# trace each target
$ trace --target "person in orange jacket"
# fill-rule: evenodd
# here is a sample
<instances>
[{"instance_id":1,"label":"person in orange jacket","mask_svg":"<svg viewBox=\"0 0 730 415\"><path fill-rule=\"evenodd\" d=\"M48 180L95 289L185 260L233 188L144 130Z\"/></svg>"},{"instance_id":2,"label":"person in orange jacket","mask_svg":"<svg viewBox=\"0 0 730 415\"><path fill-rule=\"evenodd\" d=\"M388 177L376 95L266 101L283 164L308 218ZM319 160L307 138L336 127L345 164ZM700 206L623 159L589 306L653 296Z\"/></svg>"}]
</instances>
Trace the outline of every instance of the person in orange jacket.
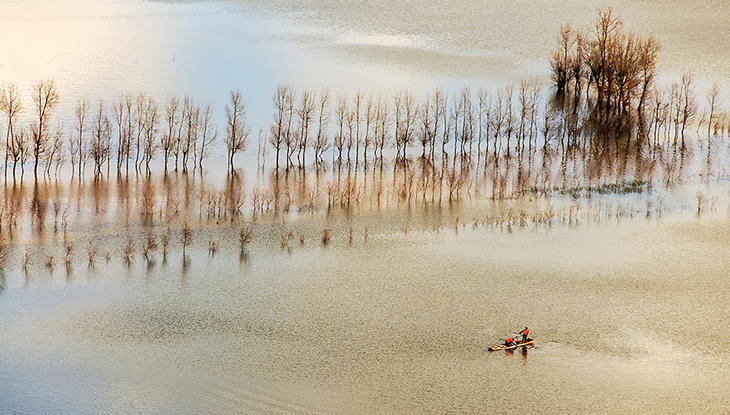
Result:
<instances>
[{"instance_id":1,"label":"person in orange jacket","mask_svg":"<svg viewBox=\"0 0 730 415\"><path fill-rule=\"evenodd\" d=\"M505 345L508 346L514 346L515 344L514 339L512 338L508 338L507 340L506 338Z\"/></svg>"},{"instance_id":2,"label":"person in orange jacket","mask_svg":"<svg viewBox=\"0 0 730 415\"><path fill-rule=\"evenodd\" d=\"M525 327L521 332L520 334L522 335L522 341L523 343L528 341L528 337L529 331L528 327Z\"/></svg>"}]
</instances>

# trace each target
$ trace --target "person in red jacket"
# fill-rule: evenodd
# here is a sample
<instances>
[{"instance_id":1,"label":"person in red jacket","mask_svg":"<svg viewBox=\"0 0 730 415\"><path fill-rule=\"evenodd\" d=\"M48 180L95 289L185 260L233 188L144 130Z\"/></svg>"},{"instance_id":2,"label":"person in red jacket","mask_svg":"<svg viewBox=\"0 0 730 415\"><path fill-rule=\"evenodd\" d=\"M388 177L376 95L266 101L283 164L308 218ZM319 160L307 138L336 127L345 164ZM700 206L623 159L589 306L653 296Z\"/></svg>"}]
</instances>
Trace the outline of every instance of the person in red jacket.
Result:
<instances>
[{"instance_id":1,"label":"person in red jacket","mask_svg":"<svg viewBox=\"0 0 730 415\"><path fill-rule=\"evenodd\" d=\"M522 341L523 343L528 341L528 337L529 331L528 327L525 327L521 332L520 334L522 335Z\"/></svg>"},{"instance_id":2,"label":"person in red jacket","mask_svg":"<svg viewBox=\"0 0 730 415\"><path fill-rule=\"evenodd\" d=\"M512 338L508 338L507 340L506 338L505 345L508 346L514 346L515 344L514 339Z\"/></svg>"}]
</instances>

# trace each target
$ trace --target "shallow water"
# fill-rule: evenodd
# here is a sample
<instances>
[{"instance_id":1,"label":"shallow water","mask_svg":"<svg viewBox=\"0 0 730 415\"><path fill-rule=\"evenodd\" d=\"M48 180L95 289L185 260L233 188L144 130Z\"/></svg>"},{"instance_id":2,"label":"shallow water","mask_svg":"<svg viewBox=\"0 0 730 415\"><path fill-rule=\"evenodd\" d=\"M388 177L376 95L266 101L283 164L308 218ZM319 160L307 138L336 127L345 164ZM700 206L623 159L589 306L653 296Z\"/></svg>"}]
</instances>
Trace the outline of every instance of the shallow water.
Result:
<instances>
[{"instance_id":1,"label":"shallow water","mask_svg":"<svg viewBox=\"0 0 730 415\"><path fill-rule=\"evenodd\" d=\"M146 180L106 179L69 184L67 177L3 188L5 201L19 191L25 213L12 236L4 222L10 250L5 272L0 278L0 413L190 413L487 413L491 412L598 413L716 413L730 406L729 359L721 339L728 337L728 192L723 153L708 157L700 144L691 165L665 189L658 176L650 193L573 198L566 194L492 201L477 189L456 203L406 203L397 197L395 177L381 200L363 193L351 209L327 209L323 193L311 213L297 191L289 213L250 212L233 217L208 212L200 199L201 189L221 190L220 153L207 164L206 180L190 175L154 176L158 214L146 222L138 213ZM254 126L266 126L271 116L270 99L277 83L292 82L300 88L329 87L336 93L390 93L408 87L418 94L438 86L457 89L464 85L497 85L544 74L557 27L566 21L584 27L593 19L598 2L531 3L529 8L503 2L413 2L156 1L4 1L0 10L0 54L0 78L26 88L42 77L55 76L68 112L78 96L110 100L123 90L148 92L162 101L167 93L185 93L216 103L219 117L231 87L243 89ZM658 3L620 1L614 6L629 28L656 35L664 45L659 69L669 78L692 68L702 83L728 81L727 3L721 1ZM489 353L486 348L527 325L537 338L537 347L525 351ZM168 256L159 248L145 261L140 250L146 233L171 236ZM73 256L65 267L63 219L54 219L52 201L60 201L68 216ZM241 175L246 192L271 180L259 175L249 150ZM29 215L35 190L47 199L43 227ZM194 224L193 241L183 261L180 232L184 216ZM247 224L254 226L253 242L241 252L237 232ZM129 262L122 257L128 239L135 244ZM709 200L697 216L697 191ZM181 213L162 210L171 197ZM553 210L553 220L531 220ZM324 229L331 229L331 241L322 243ZM208 252L209 241L221 244L215 253ZM20 265L29 254L27 271Z\"/></svg>"},{"instance_id":2,"label":"shallow water","mask_svg":"<svg viewBox=\"0 0 730 415\"><path fill-rule=\"evenodd\" d=\"M309 228L298 228L309 237L304 244L255 243L242 255L229 245L212 257L198 243L182 263L178 246L165 262L159 253L148 264L138 254L128 266L117 256L88 268L81 258L70 271L63 269L7 273L0 303L1 322L3 411L25 413L170 413L349 413L498 412L506 408L574 413L624 412L640 407L644 413L686 412L692 409L714 410L728 404L727 353L721 343L697 340L727 336L723 323L728 317L727 218L720 214L701 221L690 217L596 222L582 220L570 226L505 228L471 225L435 230L413 225L408 231L371 230L365 240L362 225L372 225L365 219L351 221L357 231L352 242L340 234L324 247ZM485 348L527 324L538 339L537 346L522 353L487 352ZM393 214L393 222L408 222L408 216Z\"/></svg>"}]
</instances>

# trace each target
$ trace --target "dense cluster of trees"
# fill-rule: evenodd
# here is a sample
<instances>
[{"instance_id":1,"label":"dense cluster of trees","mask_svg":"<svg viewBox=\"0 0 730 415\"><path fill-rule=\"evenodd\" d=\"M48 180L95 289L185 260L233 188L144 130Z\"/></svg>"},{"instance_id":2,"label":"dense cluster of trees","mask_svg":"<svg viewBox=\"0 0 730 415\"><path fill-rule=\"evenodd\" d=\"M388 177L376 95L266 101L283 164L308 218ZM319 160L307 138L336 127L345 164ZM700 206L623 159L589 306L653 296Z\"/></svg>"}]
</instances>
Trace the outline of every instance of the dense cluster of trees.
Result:
<instances>
[{"instance_id":1,"label":"dense cluster of trees","mask_svg":"<svg viewBox=\"0 0 730 415\"><path fill-rule=\"evenodd\" d=\"M644 37L624 30L622 22L609 7L599 10L597 19L589 30L574 30L569 23L562 26L558 35L558 46L552 52L550 60L552 82L555 88L555 101L564 111L568 129L573 137L585 134L603 140L626 137L649 141L654 147L669 140L674 145L685 146L686 133L689 126L696 122L700 126L707 123L707 136L722 134L728 128L726 115L718 112L719 88L716 84L708 94L708 106L706 114L699 114L699 106L694 88L694 77L689 73L684 74L681 79L668 85L657 85L657 60L660 44L652 36Z\"/></svg>"}]
</instances>

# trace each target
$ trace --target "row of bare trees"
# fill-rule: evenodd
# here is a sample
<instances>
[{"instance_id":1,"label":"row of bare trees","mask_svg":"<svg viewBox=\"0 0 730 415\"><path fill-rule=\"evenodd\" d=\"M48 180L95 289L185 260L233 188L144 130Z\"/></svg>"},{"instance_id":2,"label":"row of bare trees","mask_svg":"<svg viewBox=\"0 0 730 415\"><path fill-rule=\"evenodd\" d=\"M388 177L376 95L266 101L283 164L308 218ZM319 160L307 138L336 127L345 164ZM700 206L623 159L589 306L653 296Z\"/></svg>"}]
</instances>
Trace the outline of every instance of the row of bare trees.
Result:
<instances>
[{"instance_id":1,"label":"row of bare trees","mask_svg":"<svg viewBox=\"0 0 730 415\"><path fill-rule=\"evenodd\" d=\"M20 117L24 107L18 88L12 84L3 85L0 91L0 110L6 123L5 148L5 175L7 179L7 169L12 162L13 172L19 163L24 170L25 162L32 161L34 174L37 178L40 163L46 161L46 171L50 172L52 166L62 164L63 156L61 139L62 135L60 128L53 130L51 123L52 116L60 101L59 94L53 80L41 80L33 87L31 96L33 114L26 126L21 122Z\"/></svg>"},{"instance_id":2,"label":"row of bare trees","mask_svg":"<svg viewBox=\"0 0 730 415\"><path fill-rule=\"evenodd\" d=\"M75 130L70 142L71 163L75 166L73 171L81 175L87 162L93 163L95 175L101 174L105 165L108 175L115 150L117 173L129 173L131 161L133 170L149 172L151 162L158 154L162 154L164 168L166 172L171 161L175 169L202 168L204 159L209 155L210 148L218 137L218 132L212 121L213 108L211 103L202 104L187 95L181 98L175 95L168 96L162 109L154 98L143 93L135 95L124 92L111 102L111 110L107 110L103 101L99 101L94 110L86 96L79 98L75 108L76 121Z\"/></svg>"},{"instance_id":3,"label":"row of bare trees","mask_svg":"<svg viewBox=\"0 0 730 415\"><path fill-rule=\"evenodd\" d=\"M700 113L692 75L688 75L666 87L654 83L655 41L620 32L620 23L608 9L600 12L592 37L564 26L560 33L560 47L551 60L557 99L548 99L538 80L525 80L516 85L474 91L467 87L453 95L438 88L418 99L408 89L387 97L358 92L353 96L340 95L334 101L327 89L298 91L291 85L279 85L273 96L273 119L267 132L259 132L259 158L266 158L268 144L274 151L276 170L289 167L324 166L329 151L333 166L366 166L372 162L383 165L385 153L394 158L396 166L403 166L415 157L433 170L432 177L451 174L451 182L475 169L538 149L565 148L576 144L604 146L600 120L622 120L611 127L613 136L648 138L653 145L684 143L689 125L706 126L708 135L724 133L730 121L723 110L717 84L708 95L706 112ZM43 164L48 175L53 167L60 168L69 154L73 173L82 176L87 165L93 166L95 176L110 172L115 159L117 173L150 172L152 160L160 158L166 173L169 168L185 170L200 168L219 136L223 136L229 170L233 170L235 156L247 150L251 133L242 92L233 90L224 108L226 124L222 135L213 121L213 106L186 96L169 95L161 105L150 95L122 93L109 104L99 101L93 104L84 95L76 103L73 133L65 135L60 126L54 129L51 118L60 98L53 81L43 80L32 89L33 117L19 118L24 109L17 86L8 83L0 89L0 112L5 123L5 174L32 161L35 177ZM629 70L623 67L640 54L645 65ZM640 120L637 130L628 126L633 118Z\"/></svg>"},{"instance_id":4,"label":"row of bare trees","mask_svg":"<svg viewBox=\"0 0 730 415\"><path fill-rule=\"evenodd\" d=\"M150 171L151 161L161 154L165 171L171 163L175 170L201 169L219 135L218 130L213 121L213 107L211 103L201 103L190 97L169 95L161 107L154 97L141 93L135 95L123 92L109 104L101 100L93 104L86 95L79 98L74 108L75 118L73 132L67 135L63 132L60 121L53 130L52 117L60 101L60 95L53 80L42 80L35 85L32 92L33 114L29 121L20 118L25 108L16 84L4 84L0 90L0 111L6 124L4 169L6 180L9 169L15 177L18 164L23 174L26 162L32 162L34 174L38 178L39 166L45 164L45 173L50 174L52 168L60 169L69 155L73 174L83 175L87 165L93 166L95 176L111 170L112 160L116 159L116 172L129 174L130 166L135 172ZM231 170L234 156L244 151L248 144L249 129L242 94L238 91L231 91L230 102L224 107L227 121L224 138Z\"/></svg>"}]
</instances>

